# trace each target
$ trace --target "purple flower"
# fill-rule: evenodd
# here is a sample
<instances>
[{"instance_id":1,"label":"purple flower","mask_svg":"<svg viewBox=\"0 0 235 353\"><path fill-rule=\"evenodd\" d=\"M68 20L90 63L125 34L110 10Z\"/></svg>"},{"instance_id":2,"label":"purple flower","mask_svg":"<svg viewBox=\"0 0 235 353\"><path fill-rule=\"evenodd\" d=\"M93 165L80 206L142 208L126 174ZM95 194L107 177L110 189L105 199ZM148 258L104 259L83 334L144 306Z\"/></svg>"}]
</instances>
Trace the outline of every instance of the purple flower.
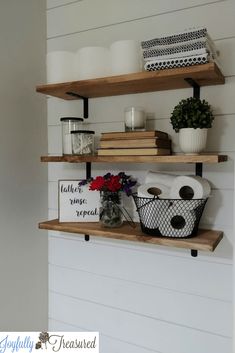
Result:
<instances>
[{"instance_id":1,"label":"purple flower","mask_svg":"<svg viewBox=\"0 0 235 353\"><path fill-rule=\"evenodd\" d=\"M131 189L132 187L136 185L136 181L132 180L130 180L124 185L123 190L127 195L128 196L130 196L132 192Z\"/></svg>"}]
</instances>

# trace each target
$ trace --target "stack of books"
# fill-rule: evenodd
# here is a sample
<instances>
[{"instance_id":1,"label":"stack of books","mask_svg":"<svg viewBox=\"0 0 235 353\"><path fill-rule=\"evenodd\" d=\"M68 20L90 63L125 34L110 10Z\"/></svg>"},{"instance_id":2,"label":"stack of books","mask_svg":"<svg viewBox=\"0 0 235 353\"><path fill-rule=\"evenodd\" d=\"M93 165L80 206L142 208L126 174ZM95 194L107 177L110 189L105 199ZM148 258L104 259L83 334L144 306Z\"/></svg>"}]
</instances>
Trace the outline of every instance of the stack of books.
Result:
<instances>
[{"instance_id":1,"label":"stack of books","mask_svg":"<svg viewBox=\"0 0 235 353\"><path fill-rule=\"evenodd\" d=\"M166 155L171 155L171 141L169 138L167 133L160 131L152 130L150 131L142 131L120 132L116 132L102 133L98 150L98 155L103 156L131 156Z\"/></svg>"}]
</instances>

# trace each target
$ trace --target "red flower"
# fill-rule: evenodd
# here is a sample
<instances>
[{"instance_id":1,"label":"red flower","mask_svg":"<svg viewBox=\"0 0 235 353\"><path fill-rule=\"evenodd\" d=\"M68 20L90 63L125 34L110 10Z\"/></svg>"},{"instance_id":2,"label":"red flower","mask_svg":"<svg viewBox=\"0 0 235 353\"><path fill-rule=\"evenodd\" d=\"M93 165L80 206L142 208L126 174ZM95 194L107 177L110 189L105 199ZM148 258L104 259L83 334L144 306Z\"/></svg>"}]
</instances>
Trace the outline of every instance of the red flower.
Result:
<instances>
[{"instance_id":1,"label":"red flower","mask_svg":"<svg viewBox=\"0 0 235 353\"><path fill-rule=\"evenodd\" d=\"M94 190L100 191L104 191L115 192L122 191L126 192L127 196L131 194L131 189L136 183L136 181L132 180L130 176L127 175L123 172L119 172L118 175L114 175L109 172L102 176L98 176L93 179L94 178L89 178L85 180L82 180L78 185L83 186L89 183L90 184L89 189L89 190L96 191Z\"/></svg>"},{"instance_id":2,"label":"red flower","mask_svg":"<svg viewBox=\"0 0 235 353\"><path fill-rule=\"evenodd\" d=\"M106 185L108 190L112 192L115 192L121 189L122 187L121 182L120 184L120 179L121 179L119 175L114 176L113 174L108 181L107 179Z\"/></svg>"},{"instance_id":3,"label":"red flower","mask_svg":"<svg viewBox=\"0 0 235 353\"><path fill-rule=\"evenodd\" d=\"M105 184L105 180L104 177L100 176L98 176L93 180L91 181L89 189L94 191L95 190L99 191L103 188Z\"/></svg>"}]
</instances>

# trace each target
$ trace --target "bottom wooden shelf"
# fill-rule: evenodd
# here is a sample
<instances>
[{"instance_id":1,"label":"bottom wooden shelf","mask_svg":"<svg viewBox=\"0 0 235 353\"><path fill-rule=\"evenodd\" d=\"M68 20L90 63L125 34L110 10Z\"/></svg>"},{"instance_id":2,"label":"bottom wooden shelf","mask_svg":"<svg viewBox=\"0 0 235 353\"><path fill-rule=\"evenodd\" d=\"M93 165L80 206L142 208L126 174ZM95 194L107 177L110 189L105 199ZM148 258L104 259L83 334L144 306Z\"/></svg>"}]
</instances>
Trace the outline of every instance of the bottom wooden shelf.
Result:
<instances>
[{"instance_id":1,"label":"bottom wooden shelf","mask_svg":"<svg viewBox=\"0 0 235 353\"><path fill-rule=\"evenodd\" d=\"M91 223L89 222L84 223L72 222L61 223L56 219L52 220L39 223L39 228L41 229L58 231L71 233L86 234L114 239L126 240L130 241L141 242L159 245L196 250L209 251L213 252L223 237L222 231L209 230L199 229L198 235L192 238L181 239L161 237L155 237L143 234L140 227L139 223L135 223L135 228L131 227L129 224L125 223L119 228L107 228L101 227L100 223L96 222Z\"/></svg>"}]
</instances>

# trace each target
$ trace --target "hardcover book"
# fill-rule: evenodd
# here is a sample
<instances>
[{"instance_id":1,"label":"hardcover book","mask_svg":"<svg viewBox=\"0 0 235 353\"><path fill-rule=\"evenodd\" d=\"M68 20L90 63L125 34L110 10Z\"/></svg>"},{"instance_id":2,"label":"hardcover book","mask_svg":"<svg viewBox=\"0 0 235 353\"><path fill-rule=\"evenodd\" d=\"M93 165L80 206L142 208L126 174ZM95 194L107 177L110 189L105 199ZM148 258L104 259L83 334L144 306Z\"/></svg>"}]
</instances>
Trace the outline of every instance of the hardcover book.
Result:
<instances>
[{"instance_id":1,"label":"hardcover book","mask_svg":"<svg viewBox=\"0 0 235 353\"><path fill-rule=\"evenodd\" d=\"M98 155L103 156L119 156L117 155L124 156L135 156L159 155L169 155L171 154L171 150L166 148L121 148L119 149L98 149Z\"/></svg>"},{"instance_id":2,"label":"hardcover book","mask_svg":"<svg viewBox=\"0 0 235 353\"><path fill-rule=\"evenodd\" d=\"M102 139L100 141L100 148L137 148L144 147L142 148L150 147L167 148L171 149L171 140L167 139L149 138L146 138L142 139L127 139L129 140L123 139L112 139L114 140Z\"/></svg>"},{"instance_id":3,"label":"hardcover book","mask_svg":"<svg viewBox=\"0 0 235 353\"><path fill-rule=\"evenodd\" d=\"M114 132L102 133L101 136L101 140L112 139L130 139L149 138L153 138L168 139L168 134L164 132L155 130L151 130L149 131L140 131L120 132Z\"/></svg>"}]
</instances>

